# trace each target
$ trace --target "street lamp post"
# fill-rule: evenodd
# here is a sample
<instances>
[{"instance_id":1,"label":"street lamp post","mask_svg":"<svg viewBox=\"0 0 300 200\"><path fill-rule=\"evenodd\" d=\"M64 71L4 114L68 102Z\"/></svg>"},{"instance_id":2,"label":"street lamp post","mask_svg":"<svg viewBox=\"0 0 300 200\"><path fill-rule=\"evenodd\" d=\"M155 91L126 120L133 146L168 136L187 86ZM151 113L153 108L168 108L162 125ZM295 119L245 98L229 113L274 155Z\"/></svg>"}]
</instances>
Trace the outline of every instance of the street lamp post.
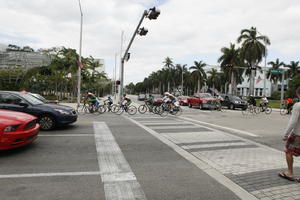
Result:
<instances>
[{"instance_id":1,"label":"street lamp post","mask_svg":"<svg viewBox=\"0 0 300 200\"><path fill-rule=\"evenodd\" d=\"M154 7L155 8L151 8L149 11L145 10L137 26L125 51L123 56L121 56L121 60L120 77L120 86L119 97L121 102L123 96L124 78L124 64L126 60L127 62L130 56L129 51L129 50L134 40L136 35L138 34L142 36L146 35L148 31L147 29L143 28L140 29L140 27L143 21L146 17L150 19L150 20L155 19L159 16L160 12L160 10L159 10Z\"/></svg>"},{"instance_id":2,"label":"street lamp post","mask_svg":"<svg viewBox=\"0 0 300 200\"><path fill-rule=\"evenodd\" d=\"M82 43L82 29L83 19L83 15L82 11L81 4L80 0L78 0L79 4L81 20L80 21L80 38L79 51L79 55L78 72L78 78L77 95L77 107L81 106L80 105L81 91L81 65L82 67L81 59Z\"/></svg>"}]
</instances>

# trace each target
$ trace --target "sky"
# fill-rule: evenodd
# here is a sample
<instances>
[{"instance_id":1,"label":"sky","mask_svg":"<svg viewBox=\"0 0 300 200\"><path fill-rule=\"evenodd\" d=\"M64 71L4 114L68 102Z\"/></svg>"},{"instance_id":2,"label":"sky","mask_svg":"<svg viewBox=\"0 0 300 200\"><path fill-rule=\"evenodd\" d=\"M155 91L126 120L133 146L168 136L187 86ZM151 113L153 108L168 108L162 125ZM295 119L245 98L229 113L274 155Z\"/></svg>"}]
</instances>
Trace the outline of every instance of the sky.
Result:
<instances>
[{"instance_id":1,"label":"sky","mask_svg":"<svg viewBox=\"0 0 300 200\"><path fill-rule=\"evenodd\" d=\"M175 64L186 64L191 67L194 61L202 61L210 65L218 65L217 60L221 55L220 48L228 47L231 43L235 43L242 29L248 29L253 26L262 34L270 38L271 44L268 48L267 62L273 61L277 58L286 63L300 60L300 25L300 0L212 0L208 1L200 0L81 0L83 15L83 30L82 53L84 57L91 56L104 59L107 74L112 77L116 53L118 67L121 47L121 33L124 32L123 45L123 51L126 47L144 11L155 6L160 9L161 13L157 20L144 19L142 26L150 30L146 36L137 35L130 50L131 56L130 60L125 63L124 74L125 83L141 81L152 72L161 69L165 58L170 56ZM0 0L0 44L15 44L21 46L29 45L35 49L63 46L79 50L80 18L79 5L78 0Z\"/></svg>"}]
</instances>

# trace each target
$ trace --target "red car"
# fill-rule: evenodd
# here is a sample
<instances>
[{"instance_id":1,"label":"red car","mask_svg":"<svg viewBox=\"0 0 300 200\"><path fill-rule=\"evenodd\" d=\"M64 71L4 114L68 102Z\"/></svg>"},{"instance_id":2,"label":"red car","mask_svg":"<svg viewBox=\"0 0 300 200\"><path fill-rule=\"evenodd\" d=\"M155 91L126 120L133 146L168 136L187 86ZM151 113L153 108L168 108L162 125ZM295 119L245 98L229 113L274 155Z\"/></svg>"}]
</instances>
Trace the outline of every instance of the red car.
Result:
<instances>
[{"instance_id":1,"label":"red car","mask_svg":"<svg viewBox=\"0 0 300 200\"><path fill-rule=\"evenodd\" d=\"M190 97L186 96L179 96L178 99L180 105L183 106L187 106L188 104L188 100L186 100Z\"/></svg>"},{"instance_id":2,"label":"red car","mask_svg":"<svg viewBox=\"0 0 300 200\"><path fill-rule=\"evenodd\" d=\"M5 150L20 147L28 144L32 142L37 138L39 131L39 125L37 122L37 118L31 115L19 112L4 110L0 109L0 150Z\"/></svg>"},{"instance_id":3,"label":"red car","mask_svg":"<svg viewBox=\"0 0 300 200\"><path fill-rule=\"evenodd\" d=\"M190 108L194 106L200 108L200 109L209 108L209 105L210 107L212 101L216 101L216 97L215 99L211 94L207 93L195 93L193 97L191 97L187 98L188 104L188 105Z\"/></svg>"}]
</instances>

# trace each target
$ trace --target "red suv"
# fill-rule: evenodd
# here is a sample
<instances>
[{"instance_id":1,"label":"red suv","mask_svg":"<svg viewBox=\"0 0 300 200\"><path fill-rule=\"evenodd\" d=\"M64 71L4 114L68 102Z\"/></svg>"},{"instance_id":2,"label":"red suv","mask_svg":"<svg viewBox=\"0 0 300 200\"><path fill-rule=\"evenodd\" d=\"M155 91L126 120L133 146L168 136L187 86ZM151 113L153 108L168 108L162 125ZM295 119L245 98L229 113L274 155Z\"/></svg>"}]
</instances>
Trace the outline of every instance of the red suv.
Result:
<instances>
[{"instance_id":1,"label":"red suv","mask_svg":"<svg viewBox=\"0 0 300 200\"><path fill-rule=\"evenodd\" d=\"M31 115L19 112L4 110L0 110L0 150L3 150L15 148L26 145L32 142L36 139L39 132L39 125L37 122L37 118Z\"/></svg>"}]
</instances>

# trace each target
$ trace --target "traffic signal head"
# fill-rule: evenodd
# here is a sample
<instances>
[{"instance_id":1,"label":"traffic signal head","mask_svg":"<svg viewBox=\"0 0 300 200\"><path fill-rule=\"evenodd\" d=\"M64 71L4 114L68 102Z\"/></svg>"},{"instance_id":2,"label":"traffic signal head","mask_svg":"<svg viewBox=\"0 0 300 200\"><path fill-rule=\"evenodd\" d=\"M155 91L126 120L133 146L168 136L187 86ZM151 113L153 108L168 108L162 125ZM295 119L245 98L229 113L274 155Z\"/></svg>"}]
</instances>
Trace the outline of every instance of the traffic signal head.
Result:
<instances>
[{"instance_id":1,"label":"traffic signal head","mask_svg":"<svg viewBox=\"0 0 300 200\"><path fill-rule=\"evenodd\" d=\"M120 85L120 81L118 79L116 82L116 85Z\"/></svg>"},{"instance_id":2,"label":"traffic signal head","mask_svg":"<svg viewBox=\"0 0 300 200\"><path fill-rule=\"evenodd\" d=\"M143 27L144 28L140 28L138 34L142 36L144 36L148 33L148 29L147 29Z\"/></svg>"},{"instance_id":3,"label":"traffic signal head","mask_svg":"<svg viewBox=\"0 0 300 200\"><path fill-rule=\"evenodd\" d=\"M157 19L157 18L160 14L160 10L154 7L152 8L151 8L149 12L151 12L148 14L148 18L151 20L153 19Z\"/></svg>"}]
</instances>

